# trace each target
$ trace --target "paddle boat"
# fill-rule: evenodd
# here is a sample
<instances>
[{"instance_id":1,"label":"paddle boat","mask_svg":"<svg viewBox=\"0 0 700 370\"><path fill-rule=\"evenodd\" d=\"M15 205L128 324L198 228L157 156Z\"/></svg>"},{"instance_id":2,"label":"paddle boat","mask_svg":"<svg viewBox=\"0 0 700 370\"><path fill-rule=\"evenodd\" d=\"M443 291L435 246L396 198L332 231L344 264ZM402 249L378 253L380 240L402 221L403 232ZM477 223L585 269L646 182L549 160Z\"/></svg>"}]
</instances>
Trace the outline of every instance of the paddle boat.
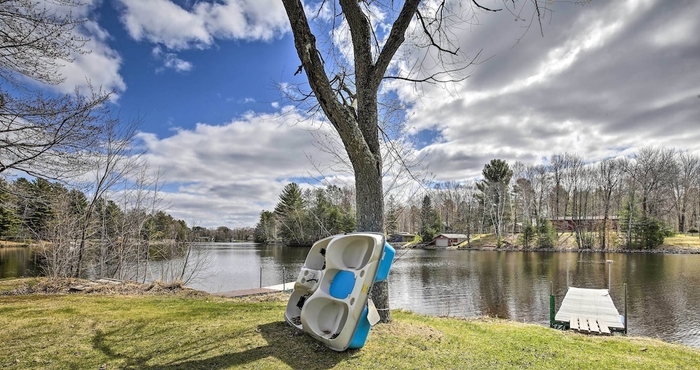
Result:
<instances>
[{"instance_id":1,"label":"paddle boat","mask_svg":"<svg viewBox=\"0 0 700 370\"><path fill-rule=\"evenodd\" d=\"M305 332L331 349L337 351L343 351L349 348L361 348L365 344L370 328L379 321L379 314L368 296L373 283L385 280L388 276L395 252L394 248L386 242L384 234L378 233L351 233L332 236L316 242L309 251L296 281L285 311L285 320L291 325Z\"/></svg>"}]
</instances>

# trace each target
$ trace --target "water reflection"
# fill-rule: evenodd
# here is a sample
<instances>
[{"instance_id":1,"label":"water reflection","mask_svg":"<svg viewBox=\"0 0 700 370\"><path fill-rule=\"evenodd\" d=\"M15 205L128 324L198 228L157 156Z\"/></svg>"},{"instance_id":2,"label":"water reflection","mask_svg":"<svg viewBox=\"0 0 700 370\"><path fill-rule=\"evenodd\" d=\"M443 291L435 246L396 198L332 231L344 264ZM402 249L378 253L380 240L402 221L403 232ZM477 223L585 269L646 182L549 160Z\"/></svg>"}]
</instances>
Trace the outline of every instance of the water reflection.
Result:
<instances>
[{"instance_id":1,"label":"water reflection","mask_svg":"<svg viewBox=\"0 0 700 370\"><path fill-rule=\"evenodd\" d=\"M213 292L220 292L269 286L295 280L302 266L309 248L288 248L279 246L261 245L250 243L203 243L195 245L193 258L205 258L210 262L199 278L189 284L192 288Z\"/></svg>"},{"instance_id":2,"label":"water reflection","mask_svg":"<svg viewBox=\"0 0 700 370\"><path fill-rule=\"evenodd\" d=\"M0 248L0 278L13 277L20 277L37 276L37 268L31 248Z\"/></svg>"},{"instance_id":3,"label":"water reflection","mask_svg":"<svg viewBox=\"0 0 700 370\"><path fill-rule=\"evenodd\" d=\"M700 255L620 254L471 251L435 251L410 250L401 252L392 269L390 276L390 301L393 308L405 308L421 314L469 317L484 315L547 325L549 321L549 294L552 289L559 305L566 292L568 260L570 285L587 288L606 288L608 283L607 260L613 260L611 278L611 295L620 313L624 311L623 282L628 284L629 334L655 337L700 347L700 291L696 287L700 286Z\"/></svg>"},{"instance_id":4,"label":"water reflection","mask_svg":"<svg viewBox=\"0 0 700 370\"><path fill-rule=\"evenodd\" d=\"M623 283L628 282L628 317L630 334L661 338L666 341L679 342L700 348L700 255L569 253L425 250L399 250L388 279L390 286L390 301L393 308L404 308L421 314L471 317L487 315L548 326L549 314L549 294L552 289L559 304L567 290L567 260L571 286L587 288L606 288L608 283L607 260L613 260L611 286L612 299L622 314L624 306ZM205 258L210 262L198 280L189 283L191 287L213 293L273 285L296 279L309 248L293 248L240 243L196 244L191 258L198 259ZM7 276L19 276L16 271L31 271L31 259L27 249L0 249L0 272Z\"/></svg>"}]
</instances>

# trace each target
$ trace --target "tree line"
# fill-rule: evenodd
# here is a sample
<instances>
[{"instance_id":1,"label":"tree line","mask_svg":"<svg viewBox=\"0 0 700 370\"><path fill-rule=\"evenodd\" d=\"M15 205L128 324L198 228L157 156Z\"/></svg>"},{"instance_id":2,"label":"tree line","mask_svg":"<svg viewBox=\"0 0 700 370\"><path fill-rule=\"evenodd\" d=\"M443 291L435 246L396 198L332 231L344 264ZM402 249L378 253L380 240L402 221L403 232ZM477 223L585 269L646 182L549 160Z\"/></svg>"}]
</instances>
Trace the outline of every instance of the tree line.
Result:
<instances>
[{"instance_id":1,"label":"tree line","mask_svg":"<svg viewBox=\"0 0 700 370\"><path fill-rule=\"evenodd\" d=\"M499 246L508 241L527 247L553 247L557 240L556 232L570 231L578 248L651 248L662 244L664 237L677 233L698 233L700 209L700 159L697 155L671 148L644 147L632 155L592 162L575 153L554 154L541 164L510 163L497 158L484 165L481 179L424 184L423 191L409 198L397 191L384 197L384 231L388 234L404 232L419 234L424 241L430 241L440 233L479 234L494 233ZM283 191L274 212L263 211L255 230L255 240L262 242L275 240L290 244L308 244L325 236L354 230L353 189L332 187L301 190L298 184L291 183ZM343 194L345 197L334 197L329 194Z\"/></svg>"},{"instance_id":2,"label":"tree line","mask_svg":"<svg viewBox=\"0 0 700 370\"><path fill-rule=\"evenodd\" d=\"M522 244L529 244L533 237L539 237L542 246L550 245L552 224L558 225L559 232L565 225L573 233L578 248L609 248L613 247L650 248L661 244L664 237L675 233L698 232L700 205L700 159L697 155L670 148L644 147L632 155L592 162L575 153L552 154L543 164L508 163L496 158L484 166L482 180L438 183L426 190L423 196L430 198L440 218L441 232L476 233L495 232L499 245L504 234L520 234ZM419 232L425 223L425 200L422 206L411 200L393 206L389 197L390 225L396 225L387 232L403 230L411 232Z\"/></svg>"},{"instance_id":3,"label":"tree line","mask_svg":"<svg viewBox=\"0 0 700 370\"><path fill-rule=\"evenodd\" d=\"M254 240L261 243L280 242L292 246L307 246L319 239L336 234L354 231L356 227L354 204L354 190L350 187L340 187L333 185L304 190L296 183L290 183L285 186L273 211L262 211L258 222L254 230Z\"/></svg>"},{"instance_id":4,"label":"tree line","mask_svg":"<svg viewBox=\"0 0 700 370\"><path fill-rule=\"evenodd\" d=\"M156 207L157 197L144 184L131 189L122 189L117 196L95 198L76 188L70 188L59 182L52 182L42 178L35 179L17 178L13 183L0 178L0 238L39 245L37 252L45 274L54 277L87 276L140 280L145 280L149 261L181 257L188 252L185 242L189 240L191 231L183 220L178 220Z\"/></svg>"}]
</instances>

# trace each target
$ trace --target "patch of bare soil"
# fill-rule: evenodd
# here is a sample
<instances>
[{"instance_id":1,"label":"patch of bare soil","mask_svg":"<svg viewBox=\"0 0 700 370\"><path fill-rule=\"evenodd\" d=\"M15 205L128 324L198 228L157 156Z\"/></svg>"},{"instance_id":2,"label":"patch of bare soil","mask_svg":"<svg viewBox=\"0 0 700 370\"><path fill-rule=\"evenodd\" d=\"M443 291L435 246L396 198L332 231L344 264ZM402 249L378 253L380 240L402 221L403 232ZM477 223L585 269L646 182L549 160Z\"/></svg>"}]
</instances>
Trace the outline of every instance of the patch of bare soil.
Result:
<instances>
[{"instance_id":1,"label":"patch of bare soil","mask_svg":"<svg viewBox=\"0 0 700 370\"><path fill-rule=\"evenodd\" d=\"M209 296L209 293L204 292L185 287L179 282L171 283L155 282L148 284L143 284L131 281L119 281L102 279L94 281L82 279L67 278L53 279L46 278L38 281L34 280L30 283L25 283L16 289L0 292L0 295L56 294L90 294L113 295L175 295L187 297L204 297Z\"/></svg>"}]
</instances>

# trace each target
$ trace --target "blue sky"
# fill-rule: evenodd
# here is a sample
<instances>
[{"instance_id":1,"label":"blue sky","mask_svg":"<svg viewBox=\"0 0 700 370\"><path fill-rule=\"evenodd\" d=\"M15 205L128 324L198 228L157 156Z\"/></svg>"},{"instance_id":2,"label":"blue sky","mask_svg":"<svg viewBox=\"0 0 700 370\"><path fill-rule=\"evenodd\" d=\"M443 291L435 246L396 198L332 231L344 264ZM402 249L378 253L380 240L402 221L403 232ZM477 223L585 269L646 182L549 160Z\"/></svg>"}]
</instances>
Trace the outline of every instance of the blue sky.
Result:
<instances>
[{"instance_id":1,"label":"blue sky","mask_svg":"<svg viewBox=\"0 0 700 370\"><path fill-rule=\"evenodd\" d=\"M404 113L405 152L423 159L423 165L435 181L461 181L475 178L491 158L535 164L556 153L575 152L590 161L632 153L646 145L667 146L700 154L700 16L700 2L651 0L595 1L582 5L561 1L547 4L542 37L536 25L526 32L529 15L532 2L520 1L515 9L508 8L510 1L481 0L480 5L505 9L497 13L484 12L464 0L464 15L473 16L471 24L461 23L453 30L454 41L468 57L481 52L479 63L468 70L469 79L449 85L386 84L385 89L407 107ZM67 82L49 89L68 91L90 79L94 85L117 91L113 104L123 119L142 118L139 145L145 149L150 169L161 171L168 212L192 226L254 226L261 209L273 209L280 191L288 181L319 178L319 168L331 183L352 184L351 175L322 146L335 140L332 131L317 120L308 120L304 109L294 108L281 92L281 87L305 82L305 75L293 75L299 63L281 0L87 0L74 14L91 19L79 32L90 38L90 55L79 56L62 70ZM431 73L435 67L420 51L405 44L391 71L408 74L416 65ZM336 64L341 65L349 42L344 36L342 17L337 17L335 38L327 37L332 27L326 26L318 39L335 42ZM380 28L392 15L369 7ZM327 8L320 13L319 25L334 18ZM308 0L304 3L312 10L319 2Z\"/></svg>"},{"instance_id":2,"label":"blue sky","mask_svg":"<svg viewBox=\"0 0 700 370\"><path fill-rule=\"evenodd\" d=\"M272 103L282 101L278 84L286 77L292 76L298 62L290 34L279 34L263 43L252 40L222 39L205 48L169 49L165 44L133 39L123 23L119 1L104 1L97 10L100 25L110 34L108 45L118 52L122 60L120 72L126 86L117 102L124 116L143 118L144 129L161 137L171 136L173 129L192 127L196 122L219 123L226 122L249 111L268 112L273 110ZM176 58L182 64L178 67L176 63L166 64Z\"/></svg>"}]
</instances>

